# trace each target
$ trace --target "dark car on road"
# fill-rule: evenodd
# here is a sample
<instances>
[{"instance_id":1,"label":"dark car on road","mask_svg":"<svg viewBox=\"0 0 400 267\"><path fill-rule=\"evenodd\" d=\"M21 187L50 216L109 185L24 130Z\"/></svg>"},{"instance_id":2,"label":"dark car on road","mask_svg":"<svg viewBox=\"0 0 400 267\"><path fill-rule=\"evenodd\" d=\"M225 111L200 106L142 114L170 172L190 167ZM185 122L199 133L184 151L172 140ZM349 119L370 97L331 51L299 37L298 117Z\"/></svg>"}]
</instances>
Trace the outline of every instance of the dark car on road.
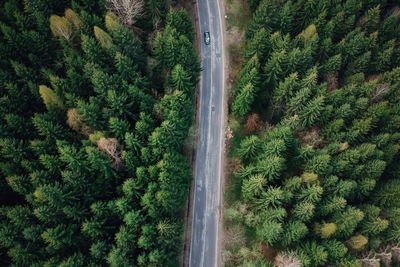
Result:
<instances>
[{"instance_id":1,"label":"dark car on road","mask_svg":"<svg viewBox=\"0 0 400 267\"><path fill-rule=\"evenodd\" d=\"M206 45L209 45L210 43L210 33L208 32L204 32L204 40Z\"/></svg>"}]
</instances>

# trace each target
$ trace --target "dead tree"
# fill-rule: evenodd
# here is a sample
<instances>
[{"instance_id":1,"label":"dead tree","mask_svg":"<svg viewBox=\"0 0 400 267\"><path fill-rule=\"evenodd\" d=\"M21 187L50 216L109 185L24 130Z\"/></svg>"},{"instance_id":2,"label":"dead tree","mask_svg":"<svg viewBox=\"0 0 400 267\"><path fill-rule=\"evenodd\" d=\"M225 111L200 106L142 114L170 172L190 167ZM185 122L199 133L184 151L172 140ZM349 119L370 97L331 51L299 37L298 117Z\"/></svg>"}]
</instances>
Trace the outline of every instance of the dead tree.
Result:
<instances>
[{"instance_id":1,"label":"dead tree","mask_svg":"<svg viewBox=\"0 0 400 267\"><path fill-rule=\"evenodd\" d=\"M130 28L133 28L133 26L136 21L136 19L144 14L144 1L142 0L107 0L107 5L108 9L114 13L124 25Z\"/></svg>"},{"instance_id":2,"label":"dead tree","mask_svg":"<svg viewBox=\"0 0 400 267\"><path fill-rule=\"evenodd\" d=\"M97 145L99 149L108 155L113 159L115 166L117 169L123 166L123 161L121 157L122 148L118 142L116 138L106 138L102 137L97 141Z\"/></svg>"},{"instance_id":3,"label":"dead tree","mask_svg":"<svg viewBox=\"0 0 400 267\"><path fill-rule=\"evenodd\" d=\"M302 266L301 262L297 257L296 253L294 252L280 252L275 258L274 262L275 266L280 267L300 267Z\"/></svg>"}]
</instances>

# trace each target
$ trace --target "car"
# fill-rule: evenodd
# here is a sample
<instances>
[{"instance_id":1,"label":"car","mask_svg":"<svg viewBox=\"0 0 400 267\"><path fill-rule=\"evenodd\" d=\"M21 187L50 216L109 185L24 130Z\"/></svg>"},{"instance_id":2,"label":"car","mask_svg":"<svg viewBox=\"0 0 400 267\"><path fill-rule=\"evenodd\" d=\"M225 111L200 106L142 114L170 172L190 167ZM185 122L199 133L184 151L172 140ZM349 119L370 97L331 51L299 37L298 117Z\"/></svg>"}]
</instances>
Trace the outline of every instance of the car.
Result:
<instances>
[{"instance_id":1,"label":"car","mask_svg":"<svg viewBox=\"0 0 400 267\"><path fill-rule=\"evenodd\" d=\"M207 31L208 32L204 32L204 40L206 45L209 45L210 43L210 33Z\"/></svg>"}]
</instances>

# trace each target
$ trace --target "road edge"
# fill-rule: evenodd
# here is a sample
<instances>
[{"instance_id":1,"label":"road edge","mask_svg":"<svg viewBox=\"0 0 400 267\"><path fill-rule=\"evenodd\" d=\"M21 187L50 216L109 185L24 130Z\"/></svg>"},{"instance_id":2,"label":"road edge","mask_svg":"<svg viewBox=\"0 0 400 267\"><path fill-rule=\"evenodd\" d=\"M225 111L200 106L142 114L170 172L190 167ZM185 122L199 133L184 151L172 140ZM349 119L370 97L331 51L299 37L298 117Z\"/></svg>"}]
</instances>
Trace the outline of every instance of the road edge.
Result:
<instances>
[{"instance_id":1,"label":"road edge","mask_svg":"<svg viewBox=\"0 0 400 267\"><path fill-rule=\"evenodd\" d=\"M196 144L193 148L191 152L191 156L192 178L188 200L186 202L185 214L184 225L184 236L183 249L180 266L185 267L189 267L190 261L191 242L192 232L193 203L194 199L195 173L195 168L197 145L197 137L196 139ZM199 27L198 6L197 0L191 2L192 6L189 14L193 21L195 32L195 39L193 44L199 57L201 63L201 51L200 38ZM194 118L195 118L194 125L197 133L199 126L199 114L200 84L201 74L199 80L196 86L195 93L195 101L194 105L195 109L195 113Z\"/></svg>"},{"instance_id":2,"label":"road edge","mask_svg":"<svg viewBox=\"0 0 400 267\"><path fill-rule=\"evenodd\" d=\"M225 134L227 119L228 112L227 97L227 91L226 89L227 79L229 76L229 68L226 63L227 62L227 56L226 35L225 12L225 0L216 0L218 5L221 31L222 46L223 74L223 96L222 103L223 109L221 128L221 159L220 182L220 205L219 216L218 235L218 239L217 258L218 266L222 266L223 262L222 254L222 250L224 242L224 227L223 223L224 207L225 177L226 157L227 155L225 139L226 134Z\"/></svg>"}]
</instances>

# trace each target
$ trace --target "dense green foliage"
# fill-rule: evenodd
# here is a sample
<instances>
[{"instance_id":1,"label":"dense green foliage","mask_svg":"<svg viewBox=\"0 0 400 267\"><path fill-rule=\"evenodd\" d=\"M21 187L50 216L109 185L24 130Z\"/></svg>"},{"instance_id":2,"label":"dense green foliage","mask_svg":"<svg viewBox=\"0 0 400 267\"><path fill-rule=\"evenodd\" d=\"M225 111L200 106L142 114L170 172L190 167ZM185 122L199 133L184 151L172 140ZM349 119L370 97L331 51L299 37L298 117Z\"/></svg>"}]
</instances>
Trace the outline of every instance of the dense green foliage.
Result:
<instances>
[{"instance_id":1,"label":"dense green foliage","mask_svg":"<svg viewBox=\"0 0 400 267\"><path fill-rule=\"evenodd\" d=\"M10 0L0 4L0 93L0 260L0 265L27 266L177 266L177 256L180 251L182 230L181 211L189 191L191 171L188 159L182 155L183 144L193 120L192 98L200 68L193 44L194 33L190 18L185 10L164 12L167 7L165 1L147 1L145 8L145 15L134 19L135 23L126 28L115 14L106 11L104 1L80 0L76 1ZM155 35L155 21L165 27L163 31L159 30L154 45L145 46L149 36Z\"/></svg>"},{"instance_id":2,"label":"dense green foliage","mask_svg":"<svg viewBox=\"0 0 400 267\"><path fill-rule=\"evenodd\" d=\"M241 167L235 174L241 185L241 199L248 207L234 212L235 207L229 209L230 221L236 220L253 233L256 240L281 251L276 260L281 266L283 258L287 260L294 255L302 262L302 266L321 266L327 264L337 266L360 266L363 260L361 250L379 249L400 241L400 196L399 192L400 172L400 21L398 1L356 1L307 0L291 1L269 0L251 1L250 5L254 12L246 31L245 61L236 88L232 111L238 120L246 121L245 115L256 113L273 124L271 130L240 136L240 130L236 138L243 137L233 154L241 159ZM250 265L251 257L241 261Z\"/></svg>"}]
</instances>

